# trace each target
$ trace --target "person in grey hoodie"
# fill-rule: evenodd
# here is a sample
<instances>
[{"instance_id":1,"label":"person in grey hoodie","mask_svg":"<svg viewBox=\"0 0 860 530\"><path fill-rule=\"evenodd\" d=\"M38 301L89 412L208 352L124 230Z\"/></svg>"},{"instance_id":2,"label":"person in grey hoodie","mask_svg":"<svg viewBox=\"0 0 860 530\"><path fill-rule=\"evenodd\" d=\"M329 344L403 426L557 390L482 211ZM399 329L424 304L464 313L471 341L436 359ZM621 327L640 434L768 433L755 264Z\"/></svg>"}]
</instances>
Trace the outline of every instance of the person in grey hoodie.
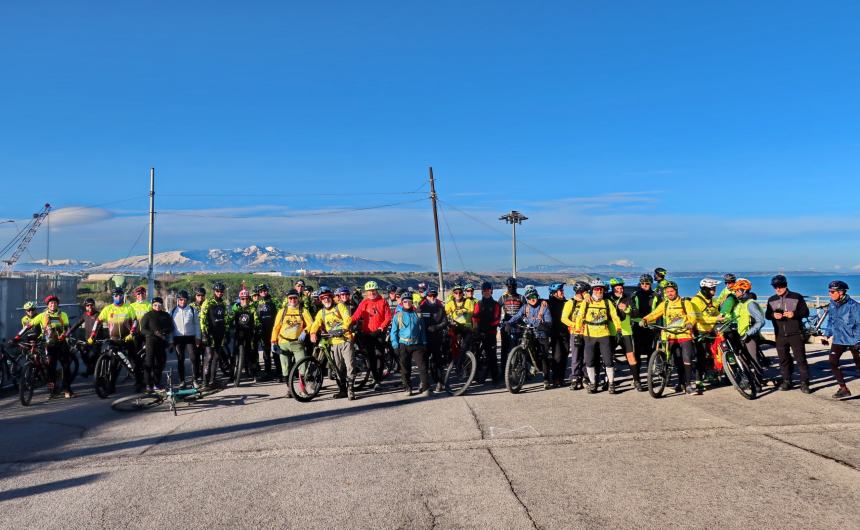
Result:
<instances>
[{"instance_id":1,"label":"person in grey hoodie","mask_svg":"<svg viewBox=\"0 0 860 530\"><path fill-rule=\"evenodd\" d=\"M202 375L199 370L202 364L198 358L198 352L202 351L198 346L201 341L201 335L199 321L199 315L195 307L188 303L189 296L186 290L181 290L177 296L177 306L170 312L174 325L172 344L177 357L180 388L186 388L185 375L185 357L187 353L192 366L193 384L197 387L202 383Z\"/></svg>"}]
</instances>

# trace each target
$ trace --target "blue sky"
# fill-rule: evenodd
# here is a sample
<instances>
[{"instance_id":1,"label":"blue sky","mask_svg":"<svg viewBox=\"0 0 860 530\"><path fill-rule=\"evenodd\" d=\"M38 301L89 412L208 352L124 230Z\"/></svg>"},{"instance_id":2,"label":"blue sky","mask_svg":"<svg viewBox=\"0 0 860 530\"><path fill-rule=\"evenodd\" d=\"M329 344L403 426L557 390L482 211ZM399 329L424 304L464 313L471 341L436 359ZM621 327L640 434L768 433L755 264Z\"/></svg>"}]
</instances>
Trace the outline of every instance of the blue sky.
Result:
<instances>
[{"instance_id":1,"label":"blue sky","mask_svg":"<svg viewBox=\"0 0 860 530\"><path fill-rule=\"evenodd\" d=\"M11 192L0 197L0 217L23 220L47 201L74 210L58 211L52 223L52 256L100 260L143 253L148 167L158 168L158 251L271 244L297 252L347 252L369 257L433 265L432 221L423 194L428 164L434 167L443 204L447 268L503 269L509 266L509 232L496 218L513 207L531 217L522 228L521 266L543 263L597 264L617 260L682 269L847 269L860 265L860 224L855 213L860 142L860 72L856 26L860 7L851 2L724 2L708 5L691 2L433 2L162 2L4 2L0 8L0 102L0 171ZM26 259L45 257L44 233L39 233ZM0 224L2 242L14 236L14 224ZM350 210L399 203L383 209Z\"/></svg>"}]
</instances>

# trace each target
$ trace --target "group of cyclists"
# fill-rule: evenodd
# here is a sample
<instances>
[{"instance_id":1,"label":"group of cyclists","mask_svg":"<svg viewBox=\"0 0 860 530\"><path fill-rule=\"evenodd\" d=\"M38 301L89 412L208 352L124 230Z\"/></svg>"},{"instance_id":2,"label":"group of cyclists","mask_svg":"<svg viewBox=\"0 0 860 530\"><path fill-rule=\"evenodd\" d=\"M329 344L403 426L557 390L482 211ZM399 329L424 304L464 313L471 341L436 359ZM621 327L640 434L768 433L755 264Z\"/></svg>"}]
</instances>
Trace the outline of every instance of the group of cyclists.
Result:
<instances>
[{"instance_id":1,"label":"group of cyclists","mask_svg":"<svg viewBox=\"0 0 860 530\"><path fill-rule=\"evenodd\" d=\"M416 289L388 286L383 292L375 281L367 281L362 291L322 286L311 292L300 278L279 302L264 283L250 290L243 285L234 301L228 304L224 282L213 282L210 295L203 286L196 288L193 299L185 289L175 294L176 306L168 310L162 297L147 298L146 287L135 287L131 303L122 288L113 289L111 302L98 311L92 298L85 299L82 317L72 324L53 294L45 299L46 309L38 314L34 303L28 301L15 342L43 340L48 362L48 387L52 395L62 391L67 399L74 396L71 386L69 337L78 332L85 338L81 356L89 374L93 374L98 342L106 340L125 350L134 363L136 392L159 392L168 351L175 351L180 386L210 389L221 385L216 374L243 366L247 378L287 380L292 367L314 351L314 344L327 340L338 372L336 398L355 399L355 348L365 353L373 381L372 392L381 390L389 358L397 358L403 392L412 396L412 366L417 367L420 395L443 391L443 368L457 352L478 350L488 377L495 386L503 381L508 355L526 327L534 334L545 389L569 385L571 390L618 393L615 352L624 353L635 390L646 391L641 371L659 340L665 343L678 372L678 391L693 395L703 393L708 354L700 337L713 335L719 323L733 322L732 338L753 357L759 354L760 332L767 319L773 323L780 376L772 381L782 390L792 389L795 364L801 392L810 393L804 321L811 314L802 296L789 290L785 276L775 275L770 283L774 291L762 312L749 280L726 273L721 280L704 277L695 296L681 297L677 283L666 277L666 270L658 267L653 274L642 274L635 286L627 286L622 278L574 282L571 298L566 298L565 283L553 283L545 300L531 284L520 294L517 279L507 278L504 293L496 300L492 283L484 282L477 289L470 283L454 285L445 301L434 286L421 282ZM860 371L860 305L848 295L848 284L840 280L829 283L830 302L824 336L831 342L830 364L839 388L833 398L850 396L838 359L848 350ZM62 371L62 389L56 387L58 363ZM191 378L185 377L186 356L191 364Z\"/></svg>"}]
</instances>

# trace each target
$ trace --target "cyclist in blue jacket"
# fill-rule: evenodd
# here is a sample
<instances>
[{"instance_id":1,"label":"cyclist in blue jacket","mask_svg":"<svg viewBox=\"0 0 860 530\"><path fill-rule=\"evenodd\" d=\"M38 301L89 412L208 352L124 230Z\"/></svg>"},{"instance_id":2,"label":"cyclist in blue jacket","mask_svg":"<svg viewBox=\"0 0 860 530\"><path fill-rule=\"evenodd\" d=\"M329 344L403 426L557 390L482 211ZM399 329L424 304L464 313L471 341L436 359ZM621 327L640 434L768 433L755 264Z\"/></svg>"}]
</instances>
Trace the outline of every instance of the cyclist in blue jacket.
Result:
<instances>
[{"instance_id":1,"label":"cyclist in blue jacket","mask_svg":"<svg viewBox=\"0 0 860 530\"><path fill-rule=\"evenodd\" d=\"M536 289L528 286L524 294L527 303L520 307L516 314L507 321L505 328L507 332L511 334L511 327L521 321L527 325L534 327L539 351L539 355L544 378L544 389L552 388L550 376L551 364L549 354L549 339L548 335L552 324L552 318L546 301L540 299Z\"/></svg>"},{"instance_id":2,"label":"cyclist in blue jacket","mask_svg":"<svg viewBox=\"0 0 860 530\"><path fill-rule=\"evenodd\" d=\"M829 283L829 293L831 300L827 315L827 324L824 330L824 335L831 340L831 348L829 358L830 365L839 387L833 398L838 399L852 396L846 385L843 373L839 367L839 360L845 351L850 351L856 366L860 371L860 304L847 294L848 286L844 281L837 280Z\"/></svg>"}]
</instances>

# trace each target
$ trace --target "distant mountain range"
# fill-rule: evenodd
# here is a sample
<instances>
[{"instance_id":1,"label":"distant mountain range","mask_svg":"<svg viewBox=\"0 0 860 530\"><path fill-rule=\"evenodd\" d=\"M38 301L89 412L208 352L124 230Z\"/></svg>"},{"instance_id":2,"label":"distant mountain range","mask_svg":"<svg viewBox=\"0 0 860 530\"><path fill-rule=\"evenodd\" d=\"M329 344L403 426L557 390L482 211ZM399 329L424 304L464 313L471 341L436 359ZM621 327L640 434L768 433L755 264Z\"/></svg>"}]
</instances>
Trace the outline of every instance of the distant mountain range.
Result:
<instances>
[{"instance_id":1,"label":"distant mountain range","mask_svg":"<svg viewBox=\"0 0 860 530\"><path fill-rule=\"evenodd\" d=\"M632 262L626 262L622 260L614 263L598 265L535 265L519 269L520 271L530 273L556 273L579 274L612 273L619 274L639 272L643 268L635 266Z\"/></svg>"},{"instance_id":2,"label":"distant mountain range","mask_svg":"<svg viewBox=\"0 0 860 530\"><path fill-rule=\"evenodd\" d=\"M156 253L154 257L154 267L159 272L273 272L292 273L298 270L332 272L354 272L377 271L408 272L422 271L426 268L419 265L368 259L346 254L307 253L299 254L290 253L271 246L264 247L253 245L245 248L196 250L179 250ZM38 270L100 272L145 272L148 265L148 256L140 255L98 264L84 261L68 260L51 260L51 266L47 268L45 260L16 264L15 270L20 271Z\"/></svg>"}]
</instances>

